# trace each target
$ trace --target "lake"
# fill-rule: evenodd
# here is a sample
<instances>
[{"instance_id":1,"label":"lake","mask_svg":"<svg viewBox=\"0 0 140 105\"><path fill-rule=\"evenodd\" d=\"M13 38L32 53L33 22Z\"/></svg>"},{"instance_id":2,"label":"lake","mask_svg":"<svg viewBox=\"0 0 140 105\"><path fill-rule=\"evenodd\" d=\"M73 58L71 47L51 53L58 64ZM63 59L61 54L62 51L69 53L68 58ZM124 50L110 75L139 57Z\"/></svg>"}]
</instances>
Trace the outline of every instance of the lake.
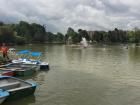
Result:
<instances>
[{"instance_id":1,"label":"lake","mask_svg":"<svg viewBox=\"0 0 140 105\"><path fill-rule=\"evenodd\" d=\"M85 49L77 46L55 45L37 45L19 46L16 47L17 50L26 49L30 49L34 51L39 51L43 52L42 60L49 62L50 66L50 70L48 72L42 71L38 72L31 77L27 77L23 79L28 80L33 80L38 83L38 87L34 95L21 99L10 102L5 103L2 105L140 105L140 47L136 47L133 45L129 45L128 50L125 45L121 44L110 45L96 44Z\"/></svg>"}]
</instances>

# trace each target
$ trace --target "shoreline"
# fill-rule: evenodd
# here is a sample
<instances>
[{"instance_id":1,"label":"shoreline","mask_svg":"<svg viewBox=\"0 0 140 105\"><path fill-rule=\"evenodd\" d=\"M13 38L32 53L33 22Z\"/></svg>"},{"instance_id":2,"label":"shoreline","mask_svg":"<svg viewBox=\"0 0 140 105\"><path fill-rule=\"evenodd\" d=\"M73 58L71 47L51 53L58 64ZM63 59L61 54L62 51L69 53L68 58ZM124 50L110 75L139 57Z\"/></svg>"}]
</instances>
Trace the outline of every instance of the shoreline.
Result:
<instances>
[{"instance_id":1,"label":"shoreline","mask_svg":"<svg viewBox=\"0 0 140 105\"><path fill-rule=\"evenodd\" d=\"M32 43L19 44L9 43L8 42L7 46L19 46L30 45L39 44L44 45L42 44L56 45L56 44L60 45L73 46L80 46L81 44L80 43L74 44L67 44L63 42L48 42L42 43L38 42L34 42ZM109 45L122 44L126 45L130 44L134 44L138 46L140 45L140 43L126 43L112 42L95 42L97 43L94 42L92 43L87 43L90 45L95 45L93 44L99 45L97 44Z\"/></svg>"}]
</instances>

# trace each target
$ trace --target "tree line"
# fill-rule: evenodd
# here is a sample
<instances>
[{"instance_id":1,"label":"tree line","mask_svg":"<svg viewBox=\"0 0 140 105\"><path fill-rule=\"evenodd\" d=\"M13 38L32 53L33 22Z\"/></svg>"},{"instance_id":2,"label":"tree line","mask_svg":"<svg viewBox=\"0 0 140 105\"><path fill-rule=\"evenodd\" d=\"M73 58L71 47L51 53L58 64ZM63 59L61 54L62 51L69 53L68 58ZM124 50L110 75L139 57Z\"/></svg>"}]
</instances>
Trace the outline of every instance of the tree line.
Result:
<instances>
[{"instance_id":1,"label":"tree line","mask_svg":"<svg viewBox=\"0 0 140 105\"><path fill-rule=\"evenodd\" d=\"M19 44L17 45L28 43L60 43L77 44L81 42L82 38L83 37L84 37L89 41L93 42L106 43L112 43L116 42L123 43L139 43L140 41L140 29L136 28L133 30L123 30L115 28L114 30L106 31L91 31L94 33L91 35L90 36L87 30L79 29L76 31L72 28L70 27L68 28L66 33L65 35L59 32L57 33L47 32L45 27L46 26L35 23L28 24L30 23L23 21L18 22L20 23L14 24L6 24L2 22L0 22L0 43Z\"/></svg>"},{"instance_id":2,"label":"tree line","mask_svg":"<svg viewBox=\"0 0 140 105\"><path fill-rule=\"evenodd\" d=\"M0 43L19 44L17 45L19 45L27 43L64 43L64 40L65 38L63 34L59 32L57 33L47 32L45 26L38 24L34 23L30 24L29 23L24 21L21 21L17 24L5 24L2 22L0 22Z\"/></svg>"},{"instance_id":3,"label":"tree line","mask_svg":"<svg viewBox=\"0 0 140 105\"><path fill-rule=\"evenodd\" d=\"M70 43L68 42L72 43L77 44L75 43L80 43L80 42L83 36L84 37L88 40L87 41L95 42L104 43L140 43L140 29L136 28L135 29L130 31L131 30L123 30L115 28L114 30L110 31L91 31L94 33L91 35L89 35L88 31L80 29L79 28L78 32L74 31L74 29L70 28L69 27L65 36L65 39L66 43Z\"/></svg>"}]
</instances>

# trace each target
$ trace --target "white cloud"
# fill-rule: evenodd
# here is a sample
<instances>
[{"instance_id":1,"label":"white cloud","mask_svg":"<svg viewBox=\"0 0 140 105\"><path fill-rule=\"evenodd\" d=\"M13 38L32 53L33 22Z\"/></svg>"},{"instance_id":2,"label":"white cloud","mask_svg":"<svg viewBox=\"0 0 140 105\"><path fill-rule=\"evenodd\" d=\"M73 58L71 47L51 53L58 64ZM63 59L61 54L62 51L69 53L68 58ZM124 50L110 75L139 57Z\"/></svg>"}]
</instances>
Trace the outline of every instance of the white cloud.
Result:
<instances>
[{"instance_id":1,"label":"white cloud","mask_svg":"<svg viewBox=\"0 0 140 105\"><path fill-rule=\"evenodd\" d=\"M139 22L140 14L140 10L139 3L140 5L140 0L72 0L42 0L0 0L0 20L4 21L5 22L17 22L21 20L27 21L31 23L32 22L36 22L41 24L45 24L47 25L47 29L48 31L57 32L57 31L66 32L67 28L70 27L77 29L81 28L89 30L105 30L112 29L116 27L126 29L132 28L136 26L139 27L140 25L140 20Z\"/></svg>"}]
</instances>

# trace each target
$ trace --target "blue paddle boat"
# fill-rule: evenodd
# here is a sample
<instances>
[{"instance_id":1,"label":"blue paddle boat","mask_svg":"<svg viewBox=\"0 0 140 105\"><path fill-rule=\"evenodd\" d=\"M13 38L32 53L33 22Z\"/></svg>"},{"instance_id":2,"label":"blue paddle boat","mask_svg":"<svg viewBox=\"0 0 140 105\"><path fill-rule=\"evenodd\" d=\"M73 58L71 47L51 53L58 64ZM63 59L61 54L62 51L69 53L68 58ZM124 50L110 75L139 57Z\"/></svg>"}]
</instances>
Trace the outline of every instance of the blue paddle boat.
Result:
<instances>
[{"instance_id":1,"label":"blue paddle boat","mask_svg":"<svg viewBox=\"0 0 140 105\"><path fill-rule=\"evenodd\" d=\"M24 50L17 52L17 56L19 56L19 59L15 60L12 60L12 63L20 64L18 63L26 65L32 65L30 66L34 65L39 66L40 70L41 69L49 70L49 63L45 62L43 62L41 61L41 57L42 53L40 52L32 52L28 50Z\"/></svg>"}]
</instances>

